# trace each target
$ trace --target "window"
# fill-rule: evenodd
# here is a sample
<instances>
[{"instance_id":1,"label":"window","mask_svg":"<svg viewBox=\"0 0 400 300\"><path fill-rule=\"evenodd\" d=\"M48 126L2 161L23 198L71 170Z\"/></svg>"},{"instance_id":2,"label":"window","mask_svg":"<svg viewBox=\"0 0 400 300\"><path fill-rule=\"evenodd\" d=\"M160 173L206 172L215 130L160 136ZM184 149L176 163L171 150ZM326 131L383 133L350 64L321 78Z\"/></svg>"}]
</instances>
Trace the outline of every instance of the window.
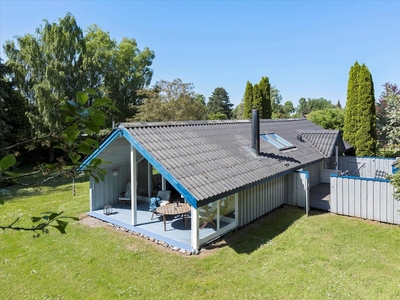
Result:
<instances>
[{"instance_id":1,"label":"window","mask_svg":"<svg viewBox=\"0 0 400 300\"><path fill-rule=\"evenodd\" d=\"M260 135L261 137L262 138L277 148L281 151L292 149L297 147L293 145L278 135L274 133L266 133Z\"/></svg>"}]
</instances>

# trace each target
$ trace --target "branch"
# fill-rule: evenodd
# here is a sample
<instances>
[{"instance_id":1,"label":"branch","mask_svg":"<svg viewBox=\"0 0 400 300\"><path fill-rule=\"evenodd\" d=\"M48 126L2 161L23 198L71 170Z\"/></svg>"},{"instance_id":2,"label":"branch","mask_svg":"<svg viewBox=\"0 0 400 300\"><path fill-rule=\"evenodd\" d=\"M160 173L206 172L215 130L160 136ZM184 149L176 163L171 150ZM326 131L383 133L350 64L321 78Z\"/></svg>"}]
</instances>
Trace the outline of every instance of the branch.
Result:
<instances>
[{"instance_id":1,"label":"branch","mask_svg":"<svg viewBox=\"0 0 400 300\"><path fill-rule=\"evenodd\" d=\"M24 145L30 143L41 140L56 136L57 135L64 131L65 129L74 124L78 122L78 120L80 119L76 118L74 120L66 125L61 129L55 132L52 132L47 135L39 137L37 137L27 140L2 148L0 148L0 152L5 150L9 150L18 146Z\"/></svg>"}]
</instances>

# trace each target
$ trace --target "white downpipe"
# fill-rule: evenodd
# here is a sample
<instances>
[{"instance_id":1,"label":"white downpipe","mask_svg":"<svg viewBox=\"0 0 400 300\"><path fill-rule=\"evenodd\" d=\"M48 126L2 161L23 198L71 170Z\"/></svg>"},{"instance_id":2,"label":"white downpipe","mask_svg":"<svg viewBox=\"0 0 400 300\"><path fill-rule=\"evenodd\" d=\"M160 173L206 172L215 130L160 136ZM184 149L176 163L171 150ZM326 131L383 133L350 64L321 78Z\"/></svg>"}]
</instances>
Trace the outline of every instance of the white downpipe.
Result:
<instances>
[{"instance_id":1,"label":"white downpipe","mask_svg":"<svg viewBox=\"0 0 400 300\"><path fill-rule=\"evenodd\" d=\"M136 162L136 150L131 144L131 196L131 218L132 224L133 226L137 225L137 183L136 185L137 180L137 176L136 171L137 167Z\"/></svg>"},{"instance_id":2,"label":"white downpipe","mask_svg":"<svg viewBox=\"0 0 400 300\"><path fill-rule=\"evenodd\" d=\"M336 174L338 174L338 161L339 157L338 152L338 146L335 146L335 166Z\"/></svg>"},{"instance_id":3,"label":"white downpipe","mask_svg":"<svg viewBox=\"0 0 400 300\"><path fill-rule=\"evenodd\" d=\"M152 165L148 162L147 161L148 167L148 176L147 181L148 179L148 198L150 199L152 196L153 185L152 182Z\"/></svg>"}]
</instances>

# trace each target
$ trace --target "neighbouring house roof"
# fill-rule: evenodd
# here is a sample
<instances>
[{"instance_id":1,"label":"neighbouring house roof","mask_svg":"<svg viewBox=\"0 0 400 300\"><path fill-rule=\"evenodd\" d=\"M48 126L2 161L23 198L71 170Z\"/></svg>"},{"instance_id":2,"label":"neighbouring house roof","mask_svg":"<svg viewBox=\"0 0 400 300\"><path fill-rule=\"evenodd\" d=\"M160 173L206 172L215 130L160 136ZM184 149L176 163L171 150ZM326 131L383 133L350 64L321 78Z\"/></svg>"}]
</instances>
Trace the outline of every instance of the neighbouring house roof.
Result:
<instances>
[{"instance_id":1,"label":"neighbouring house roof","mask_svg":"<svg viewBox=\"0 0 400 300\"><path fill-rule=\"evenodd\" d=\"M143 123L121 123L118 130L122 130L124 135L149 162L158 167L161 174L169 180L179 184L181 188L189 193L198 201L210 202L224 195L229 195L277 176L281 176L330 156L337 140L342 141L339 132L325 130L306 119L288 119L284 120L260 120L260 134L274 132L296 148L285 151L281 151L265 140L260 139L260 155L256 156L251 150L251 122L247 120L171 122ZM299 132L304 139L299 138Z\"/></svg>"}]
</instances>

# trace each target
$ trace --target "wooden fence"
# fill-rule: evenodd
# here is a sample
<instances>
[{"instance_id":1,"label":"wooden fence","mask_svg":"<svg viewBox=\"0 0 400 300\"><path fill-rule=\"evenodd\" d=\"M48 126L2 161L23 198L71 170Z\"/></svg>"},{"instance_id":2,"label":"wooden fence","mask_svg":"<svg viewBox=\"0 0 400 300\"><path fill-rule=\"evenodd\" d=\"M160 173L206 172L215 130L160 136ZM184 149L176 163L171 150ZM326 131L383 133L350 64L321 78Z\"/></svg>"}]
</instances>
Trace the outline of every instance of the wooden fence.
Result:
<instances>
[{"instance_id":1,"label":"wooden fence","mask_svg":"<svg viewBox=\"0 0 400 300\"><path fill-rule=\"evenodd\" d=\"M388 223L396 224L400 224L400 202L393 197L394 188L389 181L384 179L347 176L342 177L335 175L331 175L331 198L330 202L331 212L342 215L351 216Z\"/></svg>"}]
</instances>

